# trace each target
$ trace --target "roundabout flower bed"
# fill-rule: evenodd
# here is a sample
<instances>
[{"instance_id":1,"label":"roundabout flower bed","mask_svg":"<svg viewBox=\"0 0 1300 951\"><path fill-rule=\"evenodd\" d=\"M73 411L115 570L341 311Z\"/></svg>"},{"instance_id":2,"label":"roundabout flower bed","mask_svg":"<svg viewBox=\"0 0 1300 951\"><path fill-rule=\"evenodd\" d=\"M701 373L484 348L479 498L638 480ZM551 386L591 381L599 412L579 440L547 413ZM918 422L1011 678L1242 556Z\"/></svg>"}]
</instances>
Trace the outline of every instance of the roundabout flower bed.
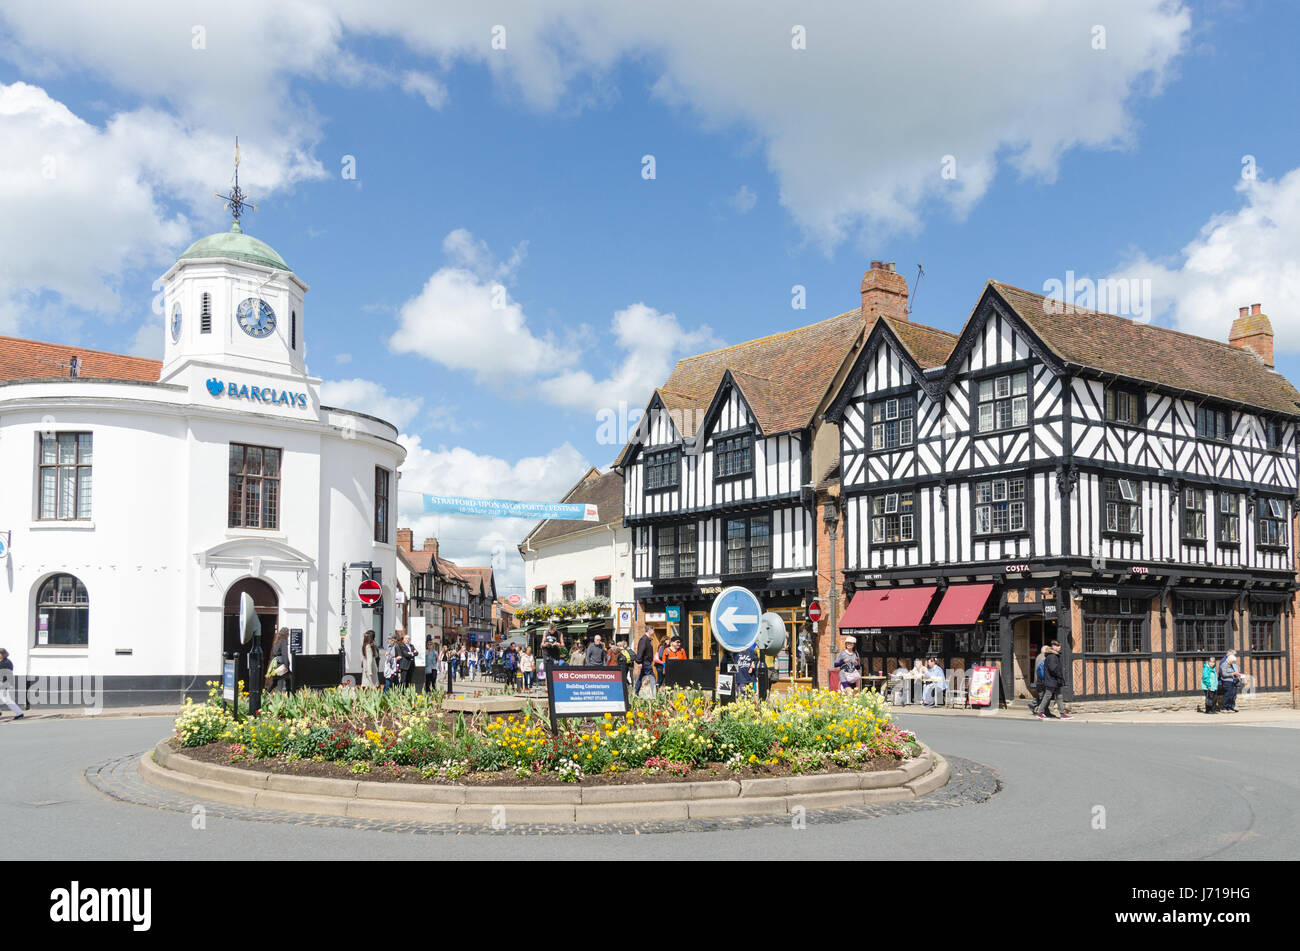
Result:
<instances>
[{"instance_id":1,"label":"roundabout flower bed","mask_svg":"<svg viewBox=\"0 0 1300 951\"><path fill-rule=\"evenodd\" d=\"M308 775L416 782L522 785L565 783L641 783L725 777L739 778L892 769L921 752L915 736L891 723L879 694L806 690L717 706L708 696L692 690L664 690L651 700L636 699L627 715L561 721L559 732L552 732L543 707L528 706L520 714L491 717L444 713L440 693L346 687L267 697L260 716L235 721L216 698L215 687L206 704L189 704L177 720L173 747L208 762L279 772L288 770Z\"/></svg>"}]
</instances>

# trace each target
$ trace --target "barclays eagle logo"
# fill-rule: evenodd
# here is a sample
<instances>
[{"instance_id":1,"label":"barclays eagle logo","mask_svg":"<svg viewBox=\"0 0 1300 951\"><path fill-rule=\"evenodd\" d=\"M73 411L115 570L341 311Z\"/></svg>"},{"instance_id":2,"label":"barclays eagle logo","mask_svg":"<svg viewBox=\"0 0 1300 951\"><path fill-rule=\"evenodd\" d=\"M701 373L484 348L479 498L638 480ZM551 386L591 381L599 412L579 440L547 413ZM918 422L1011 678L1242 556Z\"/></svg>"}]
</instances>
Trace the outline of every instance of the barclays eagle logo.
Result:
<instances>
[{"instance_id":1,"label":"barclays eagle logo","mask_svg":"<svg viewBox=\"0 0 1300 951\"><path fill-rule=\"evenodd\" d=\"M212 396L216 397L222 395L224 388L224 384L216 378L211 378L206 383L207 388Z\"/></svg>"}]
</instances>

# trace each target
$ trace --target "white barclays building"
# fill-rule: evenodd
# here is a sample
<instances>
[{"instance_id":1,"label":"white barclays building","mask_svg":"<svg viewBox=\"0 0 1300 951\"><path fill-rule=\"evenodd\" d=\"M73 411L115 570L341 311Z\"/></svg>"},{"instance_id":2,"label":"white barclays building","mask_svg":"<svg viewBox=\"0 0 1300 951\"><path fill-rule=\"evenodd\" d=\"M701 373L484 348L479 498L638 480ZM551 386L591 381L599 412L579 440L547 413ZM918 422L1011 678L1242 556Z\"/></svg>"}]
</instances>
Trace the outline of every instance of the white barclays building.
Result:
<instances>
[{"instance_id":1,"label":"white barclays building","mask_svg":"<svg viewBox=\"0 0 1300 951\"><path fill-rule=\"evenodd\" d=\"M271 247L241 232L237 216L231 230L196 241L164 275L166 353L160 362L0 336L0 529L0 644L10 651L21 686L25 679L101 677L104 704L176 703L184 694L206 695L206 680L219 678L224 651L237 647L236 607L242 592L251 593L262 621L265 652L276 627L288 627L303 654L346 653L346 670L357 671L362 633L378 625L383 640L394 627L396 473L404 458L395 427L371 416L320 405L320 380L307 374L305 285ZM382 616L358 603L356 586L372 570L383 584Z\"/></svg>"}]
</instances>

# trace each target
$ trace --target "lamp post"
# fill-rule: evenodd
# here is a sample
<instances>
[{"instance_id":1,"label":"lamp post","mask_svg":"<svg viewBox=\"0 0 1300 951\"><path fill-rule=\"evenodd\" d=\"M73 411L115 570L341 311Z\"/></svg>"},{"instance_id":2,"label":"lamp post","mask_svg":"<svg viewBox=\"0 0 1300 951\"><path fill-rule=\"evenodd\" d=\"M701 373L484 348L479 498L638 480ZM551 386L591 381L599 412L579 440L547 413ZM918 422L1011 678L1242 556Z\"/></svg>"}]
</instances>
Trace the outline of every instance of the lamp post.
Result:
<instances>
[{"instance_id":1,"label":"lamp post","mask_svg":"<svg viewBox=\"0 0 1300 951\"><path fill-rule=\"evenodd\" d=\"M829 653L828 657L832 664L836 653L835 635L838 618L837 549L837 530L840 517L838 496L833 496L828 499L823 508L823 519L827 527L829 541L830 561L829 610L827 616Z\"/></svg>"}]
</instances>

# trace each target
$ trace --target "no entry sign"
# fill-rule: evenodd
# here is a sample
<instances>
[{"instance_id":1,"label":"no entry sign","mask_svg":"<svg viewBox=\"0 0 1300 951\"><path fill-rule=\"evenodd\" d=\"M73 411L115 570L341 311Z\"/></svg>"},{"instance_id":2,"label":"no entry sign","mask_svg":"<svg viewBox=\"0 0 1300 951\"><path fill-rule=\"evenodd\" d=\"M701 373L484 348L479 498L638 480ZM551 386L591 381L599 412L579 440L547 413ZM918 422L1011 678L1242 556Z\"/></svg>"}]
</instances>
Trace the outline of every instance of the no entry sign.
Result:
<instances>
[{"instance_id":1,"label":"no entry sign","mask_svg":"<svg viewBox=\"0 0 1300 951\"><path fill-rule=\"evenodd\" d=\"M819 622L822 616L822 610L819 602L815 600L809 604L807 611L807 616L810 621L815 622Z\"/></svg>"},{"instance_id":2,"label":"no entry sign","mask_svg":"<svg viewBox=\"0 0 1300 951\"><path fill-rule=\"evenodd\" d=\"M365 580L358 586L358 595L363 604L368 606L376 604L382 598L382 588L380 584L373 580Z\"/></svg>"}]
</instances>

